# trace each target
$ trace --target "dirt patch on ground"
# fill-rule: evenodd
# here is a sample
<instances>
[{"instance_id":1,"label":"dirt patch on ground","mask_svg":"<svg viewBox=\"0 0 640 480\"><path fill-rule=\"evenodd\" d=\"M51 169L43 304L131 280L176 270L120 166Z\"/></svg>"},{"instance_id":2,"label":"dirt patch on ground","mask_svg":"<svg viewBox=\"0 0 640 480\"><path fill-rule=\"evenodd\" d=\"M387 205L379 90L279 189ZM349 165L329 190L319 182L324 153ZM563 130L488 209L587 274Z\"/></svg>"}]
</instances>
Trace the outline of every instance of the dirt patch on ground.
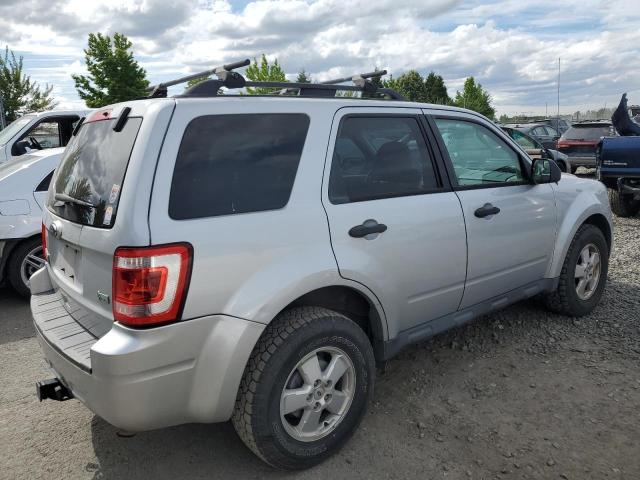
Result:
<instances>
[{"instance_id":1,"label":"dirt patch on ground","mask_svg":"<svg viewBox=\"0 0 640 480\"><path fill-rule=\"evenodd\" d=\"M33 382L49 375L31 328L27 304L5 290L0 290L0 376L4 383L0 396L0 478L84 478L107 479L136 478L324 478L575 479L640 479L640 219L616 219L615 243L606 292L602 302L593 314L580 320L569 319L546 312L533 300L514 306L404 351L379 377L373 404L359 431L337 456L310 471L293 474L277 472L259 462L241 443L230 425L188 425L125 437L74 400L64 403L36 402Z\"/></svg>"}]
</instances>

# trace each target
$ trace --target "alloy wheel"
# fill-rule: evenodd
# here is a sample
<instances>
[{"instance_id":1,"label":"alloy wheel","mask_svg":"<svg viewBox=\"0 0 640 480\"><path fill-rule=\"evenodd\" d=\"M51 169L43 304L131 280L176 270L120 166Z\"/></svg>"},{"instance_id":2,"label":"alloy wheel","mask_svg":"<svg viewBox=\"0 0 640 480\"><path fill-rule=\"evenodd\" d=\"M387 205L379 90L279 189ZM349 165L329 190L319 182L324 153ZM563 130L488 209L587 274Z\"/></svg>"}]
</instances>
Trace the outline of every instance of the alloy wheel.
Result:
<instances>
[{"instance_id":1,"label":"alloy wheel","mask_svg":"<svg viewBox=\"0 0 640 480\"><path fill-rule=\"evenodd\" d=\"M30 286L29 279L34 273L45 265L45 261L43 257L43 250L41 245L38 246L29 251L22 261L20 268L20 273L22 281L28 289Z\"/></svg>"},{"instance_id":2,"label":"alloy wheel","mask_svg":"<svg viewBox=\"0 0 640 480\"><path fill-rule=\"evenodd\" d=\"M593 296L599 284L601 272L601 262L599 249L593 244L589 242L581 251L576 264L575 271L575 288L578 296L582 301L587 300Z\"/></svg>"},{"instance_id":3,"label":"alloy wheel","mask_svg":"<svg viewBox=\"0 0 640 480\"><path fill-rule=\"evenodd\" d=\"M356 378L355 368L349 356L339 348L331 347L323 347L313 351L300 360L290 373L281 395L280 406L280 415L284 428L294 439L305 442L316 441L333 431L345 417L354 398Z\"/></svg>"}]
</instances>

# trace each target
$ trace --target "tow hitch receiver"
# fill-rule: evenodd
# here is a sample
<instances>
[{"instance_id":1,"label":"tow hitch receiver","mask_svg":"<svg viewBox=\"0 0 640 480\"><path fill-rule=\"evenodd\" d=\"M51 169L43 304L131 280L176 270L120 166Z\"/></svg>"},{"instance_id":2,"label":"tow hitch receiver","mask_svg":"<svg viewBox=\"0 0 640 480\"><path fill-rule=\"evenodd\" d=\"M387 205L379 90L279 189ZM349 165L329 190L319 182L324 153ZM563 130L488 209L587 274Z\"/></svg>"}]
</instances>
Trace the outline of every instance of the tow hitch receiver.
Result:
<instances>
[{"instance_id":1,"label":"tow hitch receiver","mask_svg":"<svg viewBox=\"0 0 640 480\"><path fill-rule=\"evenodd\" d=\"M36 393L39 401L50 399L60 401L65 401L73 398L72 392L63 385L58 378L54 378L36 382Z\"/></svg>"}]
</instances>

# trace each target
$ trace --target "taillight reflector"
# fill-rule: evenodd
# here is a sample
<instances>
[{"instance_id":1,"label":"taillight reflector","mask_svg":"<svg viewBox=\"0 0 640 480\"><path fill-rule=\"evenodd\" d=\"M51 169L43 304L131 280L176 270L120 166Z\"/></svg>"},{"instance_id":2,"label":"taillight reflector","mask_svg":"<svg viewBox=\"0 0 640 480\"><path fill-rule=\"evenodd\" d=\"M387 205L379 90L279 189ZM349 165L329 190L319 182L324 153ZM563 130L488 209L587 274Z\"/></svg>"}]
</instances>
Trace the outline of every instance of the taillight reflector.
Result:
<instances>
[{"instance_id":1,"label":"taillight reflector","mask_svg":"<svg viewBox=\"0 0 640 480\"><path fill-rule=\"evenodd\" d=\"M192 255L192 247L188 243L175 244L138 248L118 248L114 254L113 275L113 311L114 319L128 326L138 327L143 326L154 326L179 320L186 295L191 271Z\"/></svg>"}]
</instances>

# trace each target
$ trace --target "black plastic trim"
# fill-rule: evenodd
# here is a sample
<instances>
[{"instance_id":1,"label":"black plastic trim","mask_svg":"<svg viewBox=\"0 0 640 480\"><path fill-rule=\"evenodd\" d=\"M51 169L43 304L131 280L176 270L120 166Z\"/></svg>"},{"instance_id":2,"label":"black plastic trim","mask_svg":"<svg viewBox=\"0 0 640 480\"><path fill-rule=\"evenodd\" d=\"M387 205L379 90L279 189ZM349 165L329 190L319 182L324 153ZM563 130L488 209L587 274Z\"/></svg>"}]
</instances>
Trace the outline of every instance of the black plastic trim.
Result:
<instances>
[{"instance_id":1,"label":"black plastic trim","mask_svg":"<svg viewBox=\"0 0 640 480\"><path fill-rule=\"evenodd\" d=\"M469 307L421 324L401 332L394 338L384 342L384 360L390 360L408 346L418 342L423 341L452 328L463 325L483 315L497 310L524 299L532 297L540 292L556 290L560 278L543 278Z\"/></svg>"}]
</instances>

